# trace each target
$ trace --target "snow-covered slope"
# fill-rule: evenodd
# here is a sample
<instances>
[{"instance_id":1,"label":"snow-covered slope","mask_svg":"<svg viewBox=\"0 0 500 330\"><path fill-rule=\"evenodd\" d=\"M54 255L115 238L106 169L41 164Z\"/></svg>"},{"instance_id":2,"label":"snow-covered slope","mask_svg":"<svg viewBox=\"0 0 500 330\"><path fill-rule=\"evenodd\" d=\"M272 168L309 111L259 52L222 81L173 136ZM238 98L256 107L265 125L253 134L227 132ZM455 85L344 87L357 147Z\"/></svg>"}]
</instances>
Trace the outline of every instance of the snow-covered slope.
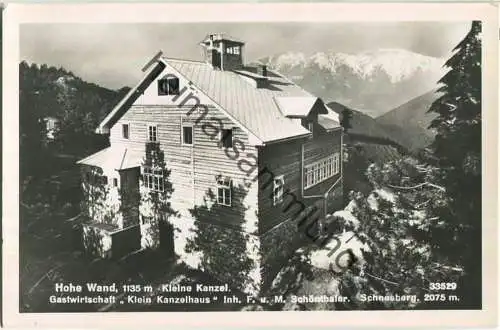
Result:
<instances>
[{"instance_id":1,"label":"snow-covered slope","mask_svg":"<svg viewBox=\"0 0 500 330\"><path fill-rule=\"evenodd\" d=\"M414 53L400 49L381 49L377 51L368 51L357 54L335 53L316 53L310 59L321 68L325 68L335 73L337 68L343 65L347 66L355 73L361 77L367 78L375 74L378 67L389 76L391 82L394 83L411 78L417 71L428 72L439 72L445 60Z\"/></svg>"},{"instance_id":2,"label":"snow-covered slope","mask_svg":"<svg viewBox=\"0 0 500 330\"><path fill-rule=\"evenodd\" d=\"M443 67L445 59L432 57L401 49L379 49L352 54L336 52L317 52L310 56L297 52L289 52L269 57L261 60L273 68L288 76L307 90L320 96L326 101L337 101L350 107L359 109L366 113L375 117L384 113L436 87L438 81L446 71Z\"/></svg>"}]
</instances>

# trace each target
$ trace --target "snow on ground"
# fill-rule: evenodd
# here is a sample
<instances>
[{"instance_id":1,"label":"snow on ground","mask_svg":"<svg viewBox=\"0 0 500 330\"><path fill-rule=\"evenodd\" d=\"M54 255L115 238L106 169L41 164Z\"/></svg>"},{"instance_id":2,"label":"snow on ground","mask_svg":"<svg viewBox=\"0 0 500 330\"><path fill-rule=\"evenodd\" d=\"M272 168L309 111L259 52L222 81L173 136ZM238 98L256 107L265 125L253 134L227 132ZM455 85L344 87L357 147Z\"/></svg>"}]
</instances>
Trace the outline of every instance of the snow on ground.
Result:
<instances>
[{"instance_id":1,"label":"snow on ground","mask_svg":"<svg viewBox=\"0 0 500 330\"><path fill-rule=\"evenodd\" d=\"M378 210L379 204L377 198L372 194L370 194L367 198L367 203L371 210L376 211Z\"/></svg>"},{"instance_id":2,"label":"snow on ground","mask_svg":"<svg viewBox=\"0 0 500 330\"><path fill-rule=\"evenodd\" d=\"M339 217L346 221L346 223L354 227L354 229L357 229L358 228L360 223L358 219L349 211L345 210L341 210L333 213L333 216Z\"/></svg>"},{"instance_id":3,"label":"snow on ground","mask_svg":"<svg viewBox=\"0 0 500 330\"><path fill-rule=\"evenodd\" d=\"M412 212L412 215L411 219L409 219L408 223L410 226L421 225L426 216L426 212L422 210L416 210Z\"/></svg>"},{"instance_id":4,"label":"snow on ground","mask_svg":"<svg viewBox=\"0 0 500 330\"><path fill-rule=\"evenodd\" d=\"M345 267L348 261L349 257L346 252L349 248L358 259L358 262L362 264L364 261L362 251L369 252L370 250L367 244L360 241L358 237L354 235L354 232L348 231L333 237L323 248L316 250L310 252L309 256L311 261L311 265L317 268L329 270L332 269L337 272L342 271L342 268Z\"/></svg>"},{"instance_id":5,"label":"snow on ground","mask_svg":"<svg viewBox=\"0 0 500 330\"><path fill-rule=\"evenodd\" d=\"M413 240L409 239L402 239L401 242L403 245L404 246L406 246L412 243L413 242L414 242Z\"/></svg>"},{"instance_id":6,"label":"snow on ground","mask_svg":"<svg viewBox=\"0 0 500 330\"><path fill-rule=\"evenodd\" d=\"M352 213L353 212L358 208L358 206L355 200L351 200L348 204L344 209L346 211L348 211Z\"/></svg>"},{"instance_id":7,"label":"snow on ground","mask_svg":"<svg viewBox=\"0 0 500 330\"><path fill-rule=\"evenodd\" d=\"M323 248L311 251L308 254L312 266L321 269L339 272L343 270L349 260L349 256L346 251L350 249L361 265L365 262L362 252L370 252L369 246L361 241L351 230L332 237ZM392 208L395 213L399 213L403 211L397 207L397 195L387 188L377 188L367 198L368 206L376 212L379 208L379 201L384 200L392 204ZM353 215L358 208L358 203L353 199L344 209L333 213L333 216L344 219L347 223L351 224L355 229L359 227L361 221ZM424 220L426 215L425 211L415 209L412 213L408 222L411 224L419 224ZM414 241L409 239L403 239L400 243L410 248ZM392 248L396 248L396 241L390 239L389 243ZM424 255L427 251L423 248L419 250Z\"/></svg>"},{"instance_id":8,"label":"snow on ground","mask_svg":"<svg viewBox=\"0 0 500 330\"><path fill-rule=\"evenodd\" d=\"M389 202L394 203L396 202L396 197L394 193L388 190L383 188L378 188L380 189L375 189L374 192L376 192L380 198L381 198Z\"/></svg>"}]
</instances>

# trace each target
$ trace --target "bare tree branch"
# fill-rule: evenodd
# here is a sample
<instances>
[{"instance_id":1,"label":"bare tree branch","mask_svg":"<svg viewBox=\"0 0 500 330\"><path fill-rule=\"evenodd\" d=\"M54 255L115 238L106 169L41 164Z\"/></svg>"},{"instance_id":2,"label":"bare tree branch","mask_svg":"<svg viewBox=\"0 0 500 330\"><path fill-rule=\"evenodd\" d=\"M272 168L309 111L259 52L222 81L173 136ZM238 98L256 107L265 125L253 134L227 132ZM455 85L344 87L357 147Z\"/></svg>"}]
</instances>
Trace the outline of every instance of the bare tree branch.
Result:
<instances>
[{"instance_id":1,"label":"bare tree branch","mask_svg":"<svg viewBox=\"0 0 500 330\"><path fill-rule=\"evenodd\" d=\"M387 184L387 186L394 189L407 190L412 190L420 188L425 186L429 186L442 191L445 192L445 188L441 186L436 185L428 182L424 182L415 186L409 187L398 186Z\"/></svg>"}]
</instances>

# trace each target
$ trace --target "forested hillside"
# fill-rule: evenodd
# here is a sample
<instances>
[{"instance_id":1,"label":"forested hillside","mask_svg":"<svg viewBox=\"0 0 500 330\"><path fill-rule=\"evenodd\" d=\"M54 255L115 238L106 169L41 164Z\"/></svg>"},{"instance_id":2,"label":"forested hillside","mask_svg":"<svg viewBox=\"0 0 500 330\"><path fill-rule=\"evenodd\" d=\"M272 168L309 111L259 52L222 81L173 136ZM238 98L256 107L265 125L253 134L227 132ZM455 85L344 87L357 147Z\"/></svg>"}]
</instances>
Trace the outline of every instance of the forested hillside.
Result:
<instances>
[{"instance_id":1,"label":"forested hillside","mask_svg":"<svg viewBox=\"0 0 500 330\"><path fill-rule=\"evenodd\" d=\"M435 113L429 113L428 111L431 105L440 95L434 91L430 91L405 103L375 119L391 136L394 140L399 142L402 145L411 150L416 150L428 147L434 138L435 132L429 128L430 123L437 117Z\"/></svg>"},{"instance_id":2,"label":"forested hillside","mask_svg":"<svg viewBox=\"0 0 500 330\"><path fill-rule=\"evenodd\" d=\"M349 111L351 115L350 122L350 127L348 131L351 134L360 135L380 139L388 140L392 140L391 135L386 131L384 127L380 124L373 118L367 115L362 112L355 109L350 108L340 103L336 102L331 102L327 104L329 108L336 112L341 116L344 111Z\"/></svg>"},{"instance_id":3,"label":"forested hillside","mask_svg":"<svg viewBox=\"0 0 500 330\"><path fill-rule=\"evenodd\" d=\"M105 140L100 136L93 134L96 126L128 90L128 88L123 88L118 91L107 89L92 83L88 83L77 77L73 73L62 68L49 67L45 65L29 64L23 61L19 67L20 80L19 84L20 92L19 99L21 164L26 166L26 162L36 162L38 157L43 157L43 147L47 144L44 119L48 117L54 117L60 120L59 131L56 135L52 147L61 153L81 156L102 146Z\"/></svg>"},{"instance_id":4,"label":"forested hillside","mask_svg":"<svg viewBox=\"0 0 500 330\"><path fill-rule=\"evenodd\" d=\"M346 162L344 168L344 194L351 190L361 191L367 193L371 188L365 175L365 171L368 166L373 163L382 164L389 161L401 159L404 155L409 154L407 150L394 140L387 130L373 118L359 111L350 108L337 102L329 102L328 107L339 114L344 131L344 161Z\"/></svg>"},{"instance_id":5,"label":"forested hillside","mask_svg":"<svg viewBox=\"0 0 500 330\"><path fill-rule=\"evenodd\" d=\"M98 135L94 133L96 126L128 90L126 87L118 91L110 90L82 80L71 72L64 69L22 62L19 67L20 169L20 251L21 291L20 306L22 310L30 310L38 303L46 305L45 299L39 299L40 287L50 282L50 278L57 282L55 270L70 261L74 263L79 246L78 228L70 219L75 219L80 210L79 206L81 199L80 174L75 162L79 159L107 145L107 136ZM46 117L53 117L59 120L58 128L51 139L47 136ZM58 258L53 258L53 254L58 254Z\"/></svg>"}]
</instances>

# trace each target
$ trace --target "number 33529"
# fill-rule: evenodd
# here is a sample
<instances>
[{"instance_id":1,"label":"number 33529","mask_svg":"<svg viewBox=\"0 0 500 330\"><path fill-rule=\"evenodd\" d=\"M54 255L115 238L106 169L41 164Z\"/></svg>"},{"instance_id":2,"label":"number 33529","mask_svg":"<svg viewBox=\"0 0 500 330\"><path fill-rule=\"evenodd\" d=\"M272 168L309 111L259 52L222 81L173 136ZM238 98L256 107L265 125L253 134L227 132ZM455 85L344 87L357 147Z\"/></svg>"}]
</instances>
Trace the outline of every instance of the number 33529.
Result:
<instances>
[{"instance_id":1,"label":"number 33529","mask_svg":"<svg viewBox=\"0 0 500 330\"><path fill-rule=\"evenodd\" d=\"M453 282L441 282L437 283L430 283L429 286L429 290L456 290L457 288L457 283Z\"/></svg>"}]
</instances>

